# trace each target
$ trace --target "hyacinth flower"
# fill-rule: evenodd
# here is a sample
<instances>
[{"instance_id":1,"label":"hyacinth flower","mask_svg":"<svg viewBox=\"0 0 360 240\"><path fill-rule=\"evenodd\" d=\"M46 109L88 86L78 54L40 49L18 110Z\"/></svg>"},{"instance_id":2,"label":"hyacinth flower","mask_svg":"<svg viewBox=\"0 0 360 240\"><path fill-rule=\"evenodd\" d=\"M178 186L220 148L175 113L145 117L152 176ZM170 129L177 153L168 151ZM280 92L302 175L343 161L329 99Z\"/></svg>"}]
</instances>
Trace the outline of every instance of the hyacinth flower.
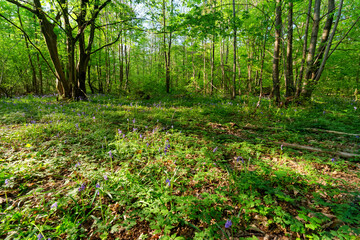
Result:
<instances>
[{"instance_id":1,"label":"hyacinth flower","mask_svg":"<svg viewBox=\"0 0 360 240\"><path fill-rule=\"evenodd\" d=\"M233 225L232 224L231 220L228 219L225 224L225 228L229 228Z\"/></svg>"},{"instance_id":2,"label":"hyacinth flower","mask_svg":"<svg viewBox=\"0 0 360 240\"><path fill-rule=\"evenodd\" d=\"M96 188L100 188L100 184L97 183L96 186ZM99 190L96 190L96 194L99 195Z\"/></svg>"},{"instance_id":3,"label":"hyacinth flower","mask_svg":"<svg viewBox=\"0 0 360 240\"><path fill-rule=\"evenodd\" d=\"M84 182L79 189L79 192L83 191L85 189L86 185Z\"/></svg>"},{"instance_id":4,"label":"hyacinth flower","mask_svg":"<svg viewBox=\"0 0 360 240\"><path fill-rule=\"evenodd\" d=\"M215 147L213 150L214 153L217 151L218 147Z\"/></svg>"},{"instance_id":5,"label":"hyacinth flower","mask_svg":"<svg viewBox=\"0 0 360 240\"><path fill-rule=\"evenodd\" d=\"M53 208L57 208L58 206L57 202L53 203L55 204L52 204L50 208L53 209Z\"/></svg>"},{"instance_id":6,"label":"hyacinth flower","mask_svg":"<svg viewBox=\"0 0 360 240\"><path fill-rule=\"evenodd\" d=\"M168 179L166 179L166 185L167 183L169 187L171 185L171 181Z\"/></svg>"}]
</instances>

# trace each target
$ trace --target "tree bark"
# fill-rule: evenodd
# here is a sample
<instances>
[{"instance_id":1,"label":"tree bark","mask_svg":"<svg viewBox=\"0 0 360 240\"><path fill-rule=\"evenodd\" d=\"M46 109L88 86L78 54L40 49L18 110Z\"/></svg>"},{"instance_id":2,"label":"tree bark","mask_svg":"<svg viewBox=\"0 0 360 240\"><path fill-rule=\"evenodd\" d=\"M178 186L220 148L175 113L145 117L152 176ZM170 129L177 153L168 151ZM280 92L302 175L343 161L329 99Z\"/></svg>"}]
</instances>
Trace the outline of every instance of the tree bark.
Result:
<instances>
[{"instance_id":1,"label":"tree bark","mask_svg":"<svg viewBox=\"0 0 360 240\"><path fill-rule=\"evenodd\" d=\"M293 55L292 51L293 35L293 2L289 2L288 23L288 31L287 42L286 71L285 82L286 88L286 92L285 97L290 97L294 96L295 91L294 87L293 74Z\"/></svg>"},{"instance_id":2,"label":"tree bark","mask_svg":"<svg viewBox=\"0 0 360 240\"><path fill-rule=\"evenodd\" d=\"M301 66L299 72L298 79L297 77L296 92L295 97L298 98L299 98L301 92L301 88L303 79L303 75L305 67L305 63L307 50L308 34L310 18L311 14L312 0L309 0L307 15L305 26L304 40L302 54Z\"/></svg>"},{"instance_id":3,"label":"tree bark","mask_svg":"<svg viewBox=\"0 0 360 240\"><path fill-rule=\"evenodd\" d=\"M281 7L281 0L276 0L276 9L275 30L275 41L274 46L273 67L273 85L272 96L275 97L275 101L278 106L280 103L280 90L279 69L280 52L281 36L281 29L282 25L281 12L282 12Z\"/></svg>"},{"instance_id":4,"label":"tree bark","mask_svg":"<svg viewBox=\"0 0 360 240\"><path fill-rule=\"evenodd\" d=\"M235 0L232 1L233 13L233 29L234 33L233 42L233 64L232 81L232 93L231 97L234 99L236 96L236 61L237 43L236 44L237 36L236 19Z\"/></svg>"},{"instance_id":5,"label":"tree bark","mask_svg":"<svg viewBox=\"0 0 360 240\"><path fill-rule=\"evenodd\" d=\"M340 0L340 4L338 9L337 18L336 20L330 36L326 47L322 61L318 70L316 73L315 79L314 80L315 84L317 84L324 69L324 67L328 58L329 53L331 44L333 39L341 16L341 12L343 4L343 0Z\"/></svg>"},{"instance_id":6,"label":"tree bark","mask_svg":"<svg viewBox=\"0 0 360 240\"><path fill-rule=\"evenodd\" d=\"M307 66L305 76L305 80L303 83L301 94L305 99L309 99L311 97L312 91L312 86L311 86L309 81L311 78L312 72L314 72L314 58L316 49L316 45L318 36L319 25L320 19L320 10L321 0L315 0L314 13L312 30L309 48L309 52L308 53L306 63L307 61Z\"/></svg>"},{"instance_id":7,"label":"tree bark","mask_svg":"<svg viewBox=\"0 0 360 240\"><path fill-rule=\"evenodd\" d=\"M28 40L25 36L25 43L28 56L30 67L32 75L32 91L36 94L38 94L38 87L36 73L35 67L31 56L30 51ZM19 20L20 25L22 29L24 29L20 13L20 10L18 6L17 8L17 12Z\"/></svg>"},{"instance_id":8,"label":"tree bark","mask_svg":"<svg viewBox=\"0 0 360 240\"><path fill-rule=\"evenodd\" d=\"M301 93L301 94L305 101L310 99L315 87L317 83L315 80L317 71L318 71L323 57L330 32L333 20L333 12L335 8L334 0L328 0L328 7L327 20L324 26L320 45L318 49L318 53L316 57L314 57L315 55L316 42L318 37L319 24L320 20L320 0L316 0L315 2L313 30L312 33L307 62L307 69L306 74Z\"/></svg>"}]
</instances>

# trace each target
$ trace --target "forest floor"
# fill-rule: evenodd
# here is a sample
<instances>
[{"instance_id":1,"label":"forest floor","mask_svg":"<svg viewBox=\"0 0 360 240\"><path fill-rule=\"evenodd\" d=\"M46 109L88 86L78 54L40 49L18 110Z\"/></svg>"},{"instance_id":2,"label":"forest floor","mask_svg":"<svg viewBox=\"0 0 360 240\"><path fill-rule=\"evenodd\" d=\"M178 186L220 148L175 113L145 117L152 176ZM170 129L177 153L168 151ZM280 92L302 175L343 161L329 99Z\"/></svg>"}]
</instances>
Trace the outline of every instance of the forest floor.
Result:
<instances>
[{"instance_id":1,"label":"forest floor","mask_svg":"<svg viewBox=\"0 0 360 240\"><path fill-rule=\"evenodd\" d=\"M93 95L89 101L75 102L57 102L54 96L36 97L30 96L11 99L0 99L0 239L232 239L360 239L360 103L347 99L322 97L305 106L293 106L286 108L274 108L265 98L256 109L257 98L244 98L232 101L214 97L206 98L183 96L169 96L162 99L140 100L103 95Z\"/></svg>"}]
</instances>

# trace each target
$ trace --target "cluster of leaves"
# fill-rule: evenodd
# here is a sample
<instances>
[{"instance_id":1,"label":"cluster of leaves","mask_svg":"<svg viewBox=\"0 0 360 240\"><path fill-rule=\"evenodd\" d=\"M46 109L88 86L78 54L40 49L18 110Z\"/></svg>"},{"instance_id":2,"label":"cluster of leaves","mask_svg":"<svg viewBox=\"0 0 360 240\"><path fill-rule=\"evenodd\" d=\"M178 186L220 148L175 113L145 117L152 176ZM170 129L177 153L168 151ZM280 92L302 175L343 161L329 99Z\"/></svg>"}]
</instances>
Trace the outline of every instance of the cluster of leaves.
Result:
<instances>
[{"instance_id":1,"label":"cluster of leaves","mask_svg":"<svg viewBox=\"0 0 360 240\"><path fill-rule=\"evenodd\" d=\"M254 236L286 236L296 238L332 239L336 237L355 238L360 234L359 177L357 159L343 160L331 154L301 152L276 144L283 141L358 153L359 139L355 132L359 129L357 103L352 101L325 99L306 107L292 106L287 109L269 108L268 100L262 100L259 108L255 108L257 99L243 98L229 102L222 99L194 98L185 97L147 101L139 101L102 95L93 95L88 102L57 103L53 96L37 97L31 96L0 100L0 162L0 209L0 236L4 239L46 239L51 238L86 239L156 239L218 239L243 238ZM346 132L354 135L338 135L327 132L310 132L307 128L319 128Z\"/></svg>"}]
</instances>

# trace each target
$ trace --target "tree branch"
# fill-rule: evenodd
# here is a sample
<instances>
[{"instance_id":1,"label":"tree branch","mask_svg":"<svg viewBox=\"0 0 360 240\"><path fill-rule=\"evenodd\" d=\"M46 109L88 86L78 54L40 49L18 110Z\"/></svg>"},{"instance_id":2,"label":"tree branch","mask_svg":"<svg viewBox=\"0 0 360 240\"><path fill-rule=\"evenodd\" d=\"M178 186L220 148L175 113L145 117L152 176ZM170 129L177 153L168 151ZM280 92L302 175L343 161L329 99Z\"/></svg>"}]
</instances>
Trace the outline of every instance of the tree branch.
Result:
<instances>
[{"instance_id":1,"label":"tree branch","mask_svg":"<svg viewBox=\"0 0 360 240\"><path fill-rule=\"evenodd\" d=\"M37 12L29 7L24 5L17 1L13 0L6 0L7 2L12 3L18 6L19 7L20 7L29 11L33 13L33 14L37 14Z\"/></svg>"},{"instance_id":2,"label":"tree branch","mask_svg":"<svg viewBox=\"0 0 360 240\"><path fill-rule=\"evenodd\" d=\"M28 35L25 31L10 20L0 13L0 17L1 17L12 25L23 33L26 38L29 42L40 54L48 66L49 68L56 78L58 78L57 74L54 71L51 67L49 63L46 59L45 57L39 48L33 43Z\"/></svg>"},{"instance_id":3,"label":"tree branch","mask_svg":"<svg viewBox=\"0 0 360 240\"><path fill-rule=\"evenodd\" d=\"M121 35L121 32L120 32L117 37L114 41L107 44L106 44L90 53L90 55L95 53L101 50L106 47L110 46L116 43L119 39Z\"/></svg>"}]
</instances>

